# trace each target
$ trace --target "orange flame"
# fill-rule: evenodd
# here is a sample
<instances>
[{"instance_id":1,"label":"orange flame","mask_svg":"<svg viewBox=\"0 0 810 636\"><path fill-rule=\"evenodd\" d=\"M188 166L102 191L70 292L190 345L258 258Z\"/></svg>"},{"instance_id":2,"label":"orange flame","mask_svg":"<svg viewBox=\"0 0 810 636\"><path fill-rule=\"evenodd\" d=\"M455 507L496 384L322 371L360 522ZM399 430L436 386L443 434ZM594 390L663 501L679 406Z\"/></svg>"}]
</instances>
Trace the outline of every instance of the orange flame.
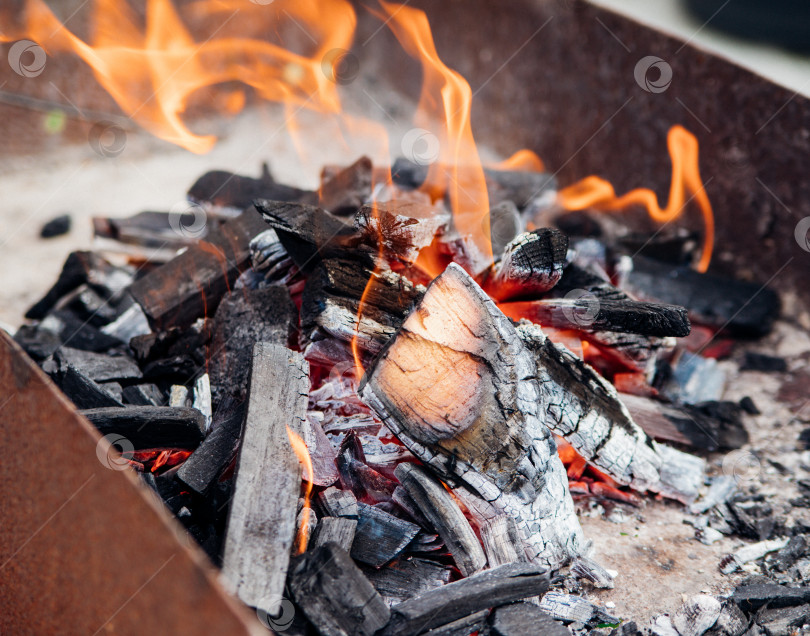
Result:
<instances>
[{"instance_id":1,"label":"orange flame","mask_svg":"<svg viewBox=\"0 0 810 636\"><path fill-rule=\"evenodd\" d=\"M470 115L472 100L472 92L468 82L457 72L447 67L438 56L427 17L423 11L379 0L388 17L388 25L406 52L421 63L423 71L423 85L415 122L438 139L438 156L423 158L431 163L427 184L444 192L448 192L456 227L461 235L470 237L482 260L491 262L492 250L490 241L488 196L484 174L472 133Z\"/></svg>"},{"instance_id":2,"label":"orange flame","mask_svg":"<svg viewBox=\"0 0 810 636\"><path fill-rule=\"evenodd\" d=\"M667 138L668 148L672 163L672 173L669 199L666 207L662 209L659 205L656 194L651 189L641 188L633 190L620 197L616 195L613 187L608 181L596 176L590 176L560 191L557 196L560 203L567 210L579 210L590 207L611 211L624 209L632 205L645 206L651 218L660 223L668 223L678 218L691 198L697 202L704 219L705 229L703 250L697 268L701 273L707 270L711 259L714 240L714 219L711 205L699 172L698 143L697 138L680 125L671 127ZM686 192L692 195L686 200Z\"/></svg>"},{"instance_id":3,"label":"orange flame","mask_svg":"<svg viewBox=\"0 0 810 636\"><path fill-rule=\"evenodd\" d=\"M285 103L288 107L306 108L328 113L340 113L337 83L331 80L323 67L330 51L349 48L353 38L356 16L350 4L344 0L281 0L270 7L244 0L206 0L190 5L190 13L209 17L218 11L224 14L219 30L203 42L194 39L170 0L147 0L145 28L141 28L133 11L124 0L95 0L92 15L94 37L92 43L85 42L63 25L42 0L26 0L26 23L21 33L5 33L1 39L7 41L24 37L34 40L48 52L68 51L76 54L92 68L96 77L125 113L155 135L196 153L207 152L215 142L214 136L193 134L181 119L192 94L203 88L235 80L252 87L266 100ZM247 37L229 37L224 33L256 30L255 17L258 11L273 12L274 27L287 19L304 28L314 43L311 55L300 55L264 40ZM242 102L237 94L226 106L229 110L241 109Z\"/></svg>"},{"instance_id":4,"label":"orange flame","mask_svg":"<svg viewBox=\"0 0 810 636\"><path fill-rule=\"evenodd\" d=\"M306 550L309 537L309 521L311 509L310 505L313 486L314 472L310 455L306 444L302 438L287 426L286 428L289 440L293 450L302 466L304 470L304 479L306 483L304 497L304 507L302 511L302 519L296 540L298 554L303 554Z\"/></svg>"},{"instance_id":5,"label":"orange flame","mask_svg":"<svg viewBox=\"0 0 810 636\"><path fill-rule=\"evenodd\" d=\"M542 172L546 169L544 163L538 155L529 149L521 149L508 158L492 166L499 170L523 171L528 172Z\"/></svg>"}]
</instances>

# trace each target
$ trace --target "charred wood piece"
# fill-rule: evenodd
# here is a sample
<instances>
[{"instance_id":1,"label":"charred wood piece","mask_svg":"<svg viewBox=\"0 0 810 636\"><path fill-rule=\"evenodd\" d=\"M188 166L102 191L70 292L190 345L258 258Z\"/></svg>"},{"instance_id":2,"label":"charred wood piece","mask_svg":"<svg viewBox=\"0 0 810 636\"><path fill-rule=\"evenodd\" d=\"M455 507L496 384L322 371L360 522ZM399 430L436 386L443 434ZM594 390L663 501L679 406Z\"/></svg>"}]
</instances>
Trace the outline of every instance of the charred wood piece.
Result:
<instances>
[{"instance_id":1,"label":"charred wood piece","mask_svg":"<svg viewBox=\"0 0 810 636\"><path fill-rule=\"evenodd\" d=\"M455 562L464 577L469 576L483 568L487 561L486 556L476 535L457 503L443 485L416 464L410 463L402 463L395 469L395 475L432 526L439 533L453 556Z\"/></svg>"},{"instance_id":2,"label":"charred wood piece","mask_svg":"<svg viewBox=\"0 0 810 636\"><path fill-rule=\"evenodd\" d=\"M192 185L188 192L188 198L198 203L206 203L219 207L246 210L252 207L253 200L261 198L282 201L297 201L303 198L314 198L314 193L285 185L277 183L273 178L266 163L262 167L262 173L258 179L234 174L230 172L218 170L205 173Z\"/></svg>"},{"instance_id":3,"label":"charred wood piece","mask_svg":"<svg viewBox=\"0 0 810 636\"><path fill-rule=\"evenodd\" d=\"M671 618L673 626L681 636L701 636L716 623L721 611L722 605L715 597L704 594L699 594L690 598L673 613Z\"/></svg>"},{"instance_id":4,"label":"charred wood piece","mask_svg":"<svg viewBox=\"0 0 810 636\"><path fill-rule=\"evenodd\" d=\"M198 494L205 494L212 488L218 478L236 455L245 414L245 404L228 395L220 403L213 417L211 431L199 446L186 460L177 472L177 478Z\"/></svg>"},{"instance_id":5,"label":"charred wood piece","mask_svg":"<svg viewBox=\"0 0 810 636\"><path fill-rule=\"evenodd\" d=\"M388 604L392 606L405 600L446 584L450 581L452 569L431 560L415 558L403 558L390 562L385 568L375 568L363 566L363 571L376 589Z\"/></svg>"},{"instance_id":6,"label":"charred wood piece","mask_svg":"<svg viewBox=\"0 0 810 636\"><path fill-rule=\"evenodd\" d=\"M122 395L123 399L127 404L139 406L160 406L165 405L165 400L163 395L159 388L154 384L144 384L132 385L124 387L122 391Z\"/></svg>"},{"instance_id":7,"label":"charred wood piece","mask_svg":"<svg viewBox=\"0 0 810 636\"><path fill-rule=\"evenodd\" d=\"M324 517L319 520L312 540L310 549L314 549L329 543L334 543L347 552L351 550L357 526L357 521L352 519L336 517Z\"/></svg>"},{"instance_id":8,"label":"charred wood piece","mask_svg":"<svg viewBox=\"0 0 810 636\"><path fill-rule=\"evenodd\" d=\"M489 614L489 610L483 610L432 629L424 633L424 636L469 636L470 634L479 633L485 626L486 621Z\"/></svg>"},{"instance_id":9,"label":"charred wood piece","mask_svg":"<svg viewBox=\"0 0 810 636\"><path fill-rule=\"evenodd\" d=\"M700 405L680 405L662 402L648 398L621 393L621 400L636 423L649 435L658 440L677 443L708 451L739 448L748 441L748 434L741 420L741 408L735 403L730 402L718 403L707 403Z\"/></svg>"},{"instance_id":10,"label":"charred wood piece","mask_svg":"<svg viewBox=\"0 0 810 636\"><path fill-rule=\"evenodd\" d=\"M348 216L353 214L365 203L371 198L373 174L373 166L371 160L367 157L363 156L351 165L328 177L322 172L321 183L319 194L321 207L338 216Z\"/></svg>"},{"instance_id":11,"label":"charred wood piece","mask_svg":"<svg viewBox=\"0 0 810 636\"><path fill-rule=\"evenodd\" d=\"M591 297L585 295L579 298L542 300L504 303L501 307L507 315L516 319L525 318L541 324L560 329L572 329L586 331L625 333L657 337L684 337L690 333L690 323L686 311L683 307L628 300L614 301L596 301Z\"/></svg>"},{"instance_id":12,"label":"charred wood piece","mask_svg":"<svg viewBox=\"0 0 810 636\"><path fill-rule=\"evenodd\" d=\"M630 486L639 491L652 490L676 498L689 499L693 487L691 478L687 483L667 484L662 479L663 460L660 447L636 424L621 401L614 387L588 365L565 348L550 341L537 326L524 321L517 329L535 360L542 402L546 407L546 424L556 433L566 439L582 457L591 462L621 484Z\"/></svg>"},{"instance_id":13,"label":"charred wood piece","mask_svg":"<svg viewBox=\"0 0 810 636\"><path fill-rule=\"evenodd\" d=\"M801 605L810 602L810 588L802 587L790 587L779 585L775 583L755 583L735 588L730 600L745 612L755 612L767 604L769 608L780 608Z\"/></svg>"},{"instance_id":14,"label":"charred wood piece","mask_svg":"<svg viewBox=\"0 0 810 636\"><path fill-rule=\"evenodd\" d=\"M633 269L623 278L622 288L641 298L685 306L695 322L709 326L723 329L736 336L747 337L757 337L768 334L780 311L780 300L776 292L769 288L758 284L701 273L687 267L676 267L650 259L635 257L633 261Z\"/></svg>"},{"instance_id":15,"label":"charred wood piece","mask_svg":"<svg viewBox=\"0 0 810 636\"><path fill-rule=\"evenodd\" d=\"M225 222L216 230L212 231L205 241L199 242L163 265L153 270L133 283L130 289L132 296L140 304L153 329L163 329L173 326L186 327L202 316L213 314L221 299L234 283L242 269L248 265L250 257L249 242L255 236L265 230L266 226L254 212L248 211L238 217Z\"/></svg>"},{"instance_id":16,"label":"charred wood piece","mask_svg":"<svg viewBox=\"0 0 810 636\"><path fill-rule=\"evenodd\" d=\"M115 434L126 438L136 450L168 448L195 449L203 439L204 418L196 409L161 406L128 406L126 407L110 407L87 409L79 411L104 435Z\"/></svg>"},{"instance_id":17,"label":"charred wood piece","mask_svg":"<svg viewBox=\"0 0 810 636\"><path fill-rule=\"evenodd\" d=\"M497 300L502 301L514 298L539 295L554 287L562 275L568 248L568 238L559 230L545 228L521 234L506 246L500 261L495 267L491 276L487 281L486 290Z\"/></svg>"},{"instance_id":18,"label":"charred wood piece","mask_svg":"<svg viewBox=\"0 0 810 636\"><path fill-rule=\"evenodd\" d=\"M513 325L462 268L452 263L430 286L423 298L366 374L357 393L415 456L455 490L469 510L479 508L485 518L507 513L515 519L533 560L541 563L558 565L579 553L583 538L567 486L567 479L554 442L540 414L541 394L535 378L536 368L532 355L523 345Z\"/></svg>"},{"instance_id":19,"label":"charred wood piece","mask_svg":"<svg viewBox=\"0 0 810 636\"><path fill-rule=\"evenodd\" d=\"M359 515L359 511L356 497L351 491L340 489L333 487L329 487L322 491L318 496L320 504L328 516L339 517L344 517L352 519L357 519Z\"/></svg>"},{"instance_id":20,"label":"charred wood piece","mask_svg":"<svg viewBox=\"0 0 810 636\"><path fill-rule=\"evenodd\" d=\"M210 350L210 380L215 397L220 400L225 393L243 397L247 388L247 380L254 342L265 342L285 346L289 344L294 332L297 315L297 310L286 287L271 286L266 288L252 290L248 289L235 290L225 295L218 307L214 318L215 328Z\"/></svg>"},{"instance_id":21,"label":"charred wood piece","mask_svg":"<svg viewBox=\"0 0 810 636\"><path fill-rule=\"evenodd\" d=\"M581 597L556 591L548 591L541 599L539 607L554 619L567 623L578 622L595 625L601 623L620 623L619 619L608 614L600 607Z\"/></svg>"},{"instance_id":22,"label":"charred wood piece","mask_svg":"<svg viewBox=\"0 0 810 636\"><path fill-rule=\"evenodd\" d=\"M510 515L502 514L493 518L485 520L480 527L481 538L489 566L494 567L511 563L528 562L523 540L521 539L516 522Z\"/></svg>"},{"instance_id":23,"label":"charred wood piece","mask_svg":"<svg viewBox=\"0 0 810 636\"><path fill-rule=\"evenodd\" d=\"M586 557L580 556L575 559L571 566L570 572L572 576L578 579L587 581L597 588L604 589L612 589L614 586L614 577L603 567L591 559Z\"/></svg>"},{"instance_id":24,"label":"charred wood piece","mask_svg":"<svg viewBox=\"0 0 810 636\"><path fill-rule=\"evenodd\" d=\"M96 253L87 251L77 251L70 254L67 258L58 279L44 297L28 310L25 318L39 320L45 317L56 305L61 298L85 283L108 300L123 291L132 281L132 273L126 269L114 266Z\"/></svg>"},{"instance_id":25,"label":"charred wood piece","mask_svg":"<svg viewBox=\"0 0 810 636\"><path fill-rule=\"evenodd\" d=\"M118 380L136 380L141 378L142 374L136 362L127 356L114 356L75 349L68 347L60 347L54 354L54 361L58 371L64 371L70 365L92 380L99 382Z\"/></svg>"},{"instance_id":26,"label":"charred wood piece","mask_svg":"<svg viewBox=\"0 0 810 636\"><path fill-rule=\"evenodd\" d=\"M282 244L298 268L304 272L309 272L321 259L344 255L348 249L359 247L359 234L356 229L339 218L318 207L311 205L262 199L257 199L254 204L264 221L275 230Z\"/></svg>"},{"instance_id":27,"label":"charred wood piece","mask_svg":"<svg viewBox=\"0 0 810 636\"><path fill-rule=\"evenodd\" d=\"M548 588L548 575L543 567L521 564L511 564L484 571L409 599L392 608L390 621L380 636L411 636L481 611L490 607L512 602L541 594Z\"/></svg>"},{"instance_id":28,"label":"charred wood piece","mask_svg":"<svg viewBox=\"0 0 810 636\"><path fill-rule=\"evenodd\" d=\"M287 429L300 430L300 423L306 417L308 385L308 365L301 355L282 346L259 342L254 347L247 412L235 477L234 492L228 519L223 558L223 574L239 598L249 605L275 615L279 610L296 527L296 511L301 481L300 465L289 441Z\"/></svg>"},{"instance_id":29,"label":"charred wood piece","mask_svg":"<svg viewBox=\"0 0 810 636\"><path fill-rule=\"evenodd\" d=\"M193 244L208 234L208 221L203 210L189 206L189 210L180 213L174 212L144 211L127 218L115 218L93 217L94 236L116 240L121 243L149 248L170 249L176 250ZM177 227L195 230L184 233L176 231Z\"/></svg>"},{"instance_id":30,"label":"charred wood piece","mask_svg":"<svg viewBox=\"0 0 810 636\"><path fill-rule=\"evenodd\" d=\"M419 526L394 516L376 507L361 503L358 506L358 521L351 553L353 559L376 567L380 567L398 556L419 532Z\"/></svg>"},{"instance_id":31,"label":"charred wood piece","mask_svg":"<svg viewBox=\"0 0 810 636\"><path fill-rule=\"evenodd\" d=\"M390 611L378 593L345 551L332 542L300 556L292 565L290 573L290 587L296 602L321 635L328 636L372 636L389 621Z\"/></svg>"},{"instance_id":32,"label":"charred wood piece","mask_svg":"<svg viewBox=\"0 0 810 636\"><path fill-rule=\"evenodd\" d=\"M450 214L442 209L438 209L430 205L405 201L387 201L361 207L355 218L355 225L362 234L364 242L379 247L387 260L398 260L409 265L415 263L421 250L431 244L437 235L446 231L450 224Z\"/></svg>"},{"instance_id":33,"label":"charred wood piece","mask_svg":"<svg viewBox=\"0 0 810 636\"><path fill-rule=\"evenodd\" d=\"M101 386L70 365L58 375L57 382L61 389L79 409L89 409L105 407L124 407L119 398L110 393L108 389Z\"/></svg>"},{"instance_id":34,"label":"charred wood piece","mask_svg":"<svg viewBox=\"0 0 810 636\"><path fill-rule=\"evenodd\" d=\"M531 603L520 602L509 605L502 606L494 609L490 619L491 631L494 636L520 636L532 633L547 636L568 636L569 632L561 623L556 621L536 605Z\"/></svg>"}]
</instances>

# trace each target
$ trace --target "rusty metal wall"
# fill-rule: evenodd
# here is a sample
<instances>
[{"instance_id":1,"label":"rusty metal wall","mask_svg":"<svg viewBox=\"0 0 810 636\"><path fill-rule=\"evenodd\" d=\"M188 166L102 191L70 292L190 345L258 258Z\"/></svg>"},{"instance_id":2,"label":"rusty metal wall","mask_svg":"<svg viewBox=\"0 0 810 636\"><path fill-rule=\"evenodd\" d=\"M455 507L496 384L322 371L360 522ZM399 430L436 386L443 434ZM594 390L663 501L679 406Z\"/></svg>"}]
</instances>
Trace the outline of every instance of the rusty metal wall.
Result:
<instances>
[{"instance_id":1,"label":"rusty metal wall","mask_svg":"<svg viewBox=\"0 0 810 636\"><path fill-rule=\"evenodd\" d=\"M0 330L0 575L0 635L80 634L148 634L231 635L267 633L253 615L224 593L203 553L129 470L111 470L102 443L100 459L97 453L99 433L90 425L4 331Z\"/></svg>"}]
</instances>

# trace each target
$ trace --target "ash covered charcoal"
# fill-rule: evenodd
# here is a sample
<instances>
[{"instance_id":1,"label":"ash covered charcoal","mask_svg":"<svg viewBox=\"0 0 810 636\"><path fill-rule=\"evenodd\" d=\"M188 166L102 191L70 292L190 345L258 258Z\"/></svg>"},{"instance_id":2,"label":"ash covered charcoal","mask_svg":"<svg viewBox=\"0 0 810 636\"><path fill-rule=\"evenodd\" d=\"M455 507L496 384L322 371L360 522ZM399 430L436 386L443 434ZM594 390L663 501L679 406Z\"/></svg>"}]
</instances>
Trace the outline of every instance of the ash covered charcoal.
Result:
<instances>
[{"instance_id":1,"label":"ash covered charcoal","mask_svg":"<svg viewBox=\"0 0 810 636\"><path fill-rule=\"evenodd\" d=\"M331 174L325 168L322 172L319 193L319 202L323 208L338 216L350 216L355 214L360 207L371 199L373 175L373 166L369 157L363 156L349 166ZM278 197L263 196L258 198L277 199Z\"/></svg>"},{"instance_id":2,"label":"ash covered charcoal","mask_svg":"<svg viewBox=\"0 0 810 636\"><path fill-rule=\"evenodd\" d=\"M569 631L559 622L554 620L551 616L535 604L524 602L520 602L499 607L494 609L490 617L490 625L493 636L519 636L532 633L548 636L569 636Z\"/></svg>"}]
</instances>

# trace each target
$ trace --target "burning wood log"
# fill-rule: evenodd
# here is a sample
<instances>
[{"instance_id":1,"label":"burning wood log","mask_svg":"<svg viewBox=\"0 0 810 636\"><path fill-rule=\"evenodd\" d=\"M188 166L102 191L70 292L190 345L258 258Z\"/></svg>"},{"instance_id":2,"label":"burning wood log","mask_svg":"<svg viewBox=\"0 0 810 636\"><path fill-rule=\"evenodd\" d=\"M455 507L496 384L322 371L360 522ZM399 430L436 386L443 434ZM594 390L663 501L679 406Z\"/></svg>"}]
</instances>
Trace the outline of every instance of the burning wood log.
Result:
<instances>
[{"instance_id":1,"label":"burning wood log","mask_svg":"<svg viewBox=\"0 0 810 636\"><path fill-rule=\"evenodd\" d=\"M758 284L720 277L698 272L688 267L674 267L669 264L641 257L634 257L632 270L625 275L621 283L622 288L640 297L667 303L676 303L686 307L697 323L724 329L734 335L745 337L758 337L768 333L780 311L780 300L775 291Z\"/></svg>"},{"instance_id":2,"label":"burning wood log","mask_svg":"<svg viewBox=\"0 0 810 636\"><path fill-rule=\"evenodd\" d=\"M321 186L319 191L320 205L325 209L338 216L349 216L355 214L359 208L371 198L373 168L371 160L367 157L363 156L351 165L327 177L324 170L321 179ZM271 197L255 197L259 198L273 198Z\"/></svg>"},{"instance_id":3,"label":"burning wood log","mask_svg":"<svg viewBox=\"0 0 810 636\"><path fill-rule=\"evenodd\" d=\"M296 265L301 271L309 272L320 259L344 255L348 249L359 247L359 234L355 228L327 211L312 205L260 199L253 203L266 223L276 230L279 238Z\"/></svg>"},{"instance_id":4,"label":"burning wood log","mask_svg":"<svg viewBox=\"0 0 810 636\"><path fill-rule=\"evenodd\" d=\"M419 526L394 516L376 507L361 503L358 506L358 521L351 553L353 559L376 567L380 567L398 556L419 531Z\"/></svg>"},{"instance_id":5,"label":"burning wood log","mask_svg":"<svg viewBox=\"0 0 810 636\"><path fill-rule=\"evenodd\" d=\"M494 567L519 562L527 562L526 551L515 521L510 515L501 514L483 522L480 527L481 538L489 566Z\"/></svg>"},{"instance_id":6,"label":"burning wood log","mask_svg":"<svg viewBox=\"0 0 810 636\"><path fill-rule=\"evenodd\" d=\"M478 573L472 576L435 589L407 600L392 608L390 621L380 636L410 636L471 615L487 608L542 594L548 587L548 576L544 568L525 564L511 564Z\"/></svg>"},{"instance_id":7,"label":"burning wood log","mask_svg":"<svg viewBox=\"0 0 810 636\"><path fill-rule=\"evenodd\" d=\"M234 492L228 519L223 557L223 573L236 593L245 603L274 615L280 607L296 526L296 512L301 480L299 463L290 444L287 429L297 430L306 415L309 384L307 363L301 355L282 346L259 342L254 348L247 413L235 477Z\"/></svg>"},{"instance_id":8,"label":"burning wood log","mask_svg":"<svg viewBox=\"0 0 810 636\"><path fill-rule=\"evenodd\" d=\"M525 318L537 323L560 329L573 329L588 332L610 332L635 334L644 336L667 337L684 337L690 333L690 323L685 309L679 306L626 300L611 300L595 301L587 295L579 298L553 299L504 303L500 305L505 314L517 320Z\"/></svg>"},{"instance_id":9,"label":"burning wood log","mask_svg":"<svg viewBox=\"0 0 810 636\"><path fill-rule=\"evenodd\" d=\"M128 440L136 450L167 448L195 449L203 439L204 416L195 409L164 406L128 406L126 407L108 407L88 409L80 411L103 435L113 434L122 436Z\"/></svg>"},{"instance_id":10,"label":"burning wood log","mask_svg":"<svg viewBox=\"0 0 810 636\"><path fill-rule=\"evenodd\" d=\"M358 393L412 453L444 480L461 492L466 488L496 513L507 513L515 519L533 561L557 565L580 552L583 538L567 487L567 479L552 437L540 417L541 395L535 376L535 364L512 324L461 267L453 264L430 285L424 297L365 375Z\"/></svg>"},{"instance_id":11,"label":"burning wood log","mask_svg":"<svg viewBox=\"0 0 810 636\"><path fill-rule=\"evenodd\" d=\"M442 538L453 556L455 562L464 577L469 576L485 566L487 560L478 538L458 505L448 491L423 469L412 463L401 463L395 470L396 476L424 515Z\"/></svg>"},{"instance_id":12,"label":"burning wood log","mask_svg":"<svg viewBox=\"0 0 810 636\"><path fill-rule=\"evenodd\" d=\"M250 258L249 241L267 227L254 212L249 211L224 223L216 231L212 231L207 240L193 246L167 263L153 270L133 283L130 288L133 298L139 303L153 328L164 329L173 326L187 326L206 314L211 315L224 295L230 288Z\"/></svg>"},{"instance_id":13,"label":"burning wood log","mask_svg":"<svg viewBox=\"0 0 810 636\"><path fill-rule=\"evenodd\" d=\"M535 296L551 289L561 278L568 248L568 237L558 230L545 228L521 234L507 245L500 262L496 265L492 274L486 283L485 288L490 295L497 300L502 301L518 297Z\"/></svg>"},{"instance_id":14,"label":"burning wood log","mask_svg":"<svg viewBox=\"0 0 810 636\"><path fill-rule=\"evenodd\" d=\"M290 572L290 587L296 602L319 632L325 636L372 636L389 621L390 610L375 589L347 553L334 543L327 544L304 554L295 561Z\"/></svg>"},{"instance_id":15,"label":"burning wood log","mask_svg":"<svg viewBox=\"0 0 810 636\"><path fill-rule=\"evenodd\" d=\"M613 386L589 366L565 348L548 340L537 325L523 321L517 329L524 343L535 359L542 403L546 405L546 424L556 433L566 439L584 459L592 463L621 484L630 486L639 491L651 490L686 500L695 496L694 480L700 481L703 474L696 474L678 483L665 483L662 478L664 464L661 447L655 442L634 422ZM679 454L672 449L667 449L668 453Z\"/></svg>"}]
</instances>

